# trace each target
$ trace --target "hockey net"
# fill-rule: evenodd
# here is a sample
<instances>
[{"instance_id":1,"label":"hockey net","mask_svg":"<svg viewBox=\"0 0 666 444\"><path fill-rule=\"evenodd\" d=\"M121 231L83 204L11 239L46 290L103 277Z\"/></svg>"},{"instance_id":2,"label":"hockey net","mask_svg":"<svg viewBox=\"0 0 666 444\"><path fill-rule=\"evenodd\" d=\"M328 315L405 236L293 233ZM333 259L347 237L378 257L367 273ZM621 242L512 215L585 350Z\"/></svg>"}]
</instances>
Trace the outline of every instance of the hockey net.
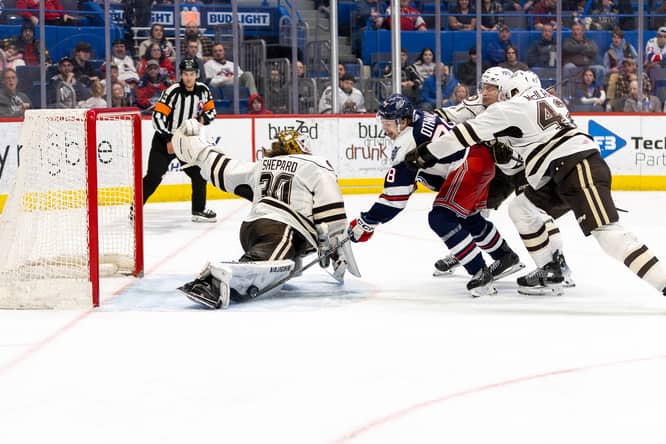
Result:
<instances>
[{"instance_id":1,"label":"hockey net","mask_svg":"<svg viewBox=\"0 0 666 444\"><path fill-rule=\"evenodd\" d=\"M54 110L28 110L19 132L19 167L0 219L0 308L73 308L99 305L99 277L121 274L141 275L143 270L141 155L141 118L136 109L87 109Z\"/></svg>"}]
</instances>

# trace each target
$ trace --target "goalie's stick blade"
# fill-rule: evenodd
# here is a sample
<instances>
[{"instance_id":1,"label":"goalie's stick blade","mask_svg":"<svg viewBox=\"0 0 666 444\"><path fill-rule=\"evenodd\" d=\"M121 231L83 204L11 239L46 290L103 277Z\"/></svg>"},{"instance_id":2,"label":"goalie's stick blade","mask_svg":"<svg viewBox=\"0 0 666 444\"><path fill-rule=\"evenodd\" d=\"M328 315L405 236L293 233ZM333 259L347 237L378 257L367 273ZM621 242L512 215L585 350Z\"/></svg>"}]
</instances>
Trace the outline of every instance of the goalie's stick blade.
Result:
<instances>
[{"instance_id":1,"label":"goalie's stick blade","mask_svg":"<svg viewBox=\"0 0 666 444\"><path fill-rule=\"evenodd\" d=\"M347 236L340 248L347 263L347 270L354 276L359 278L362 277L353 253L352 247L348 237Z\"/></svg>"}]
</instances>

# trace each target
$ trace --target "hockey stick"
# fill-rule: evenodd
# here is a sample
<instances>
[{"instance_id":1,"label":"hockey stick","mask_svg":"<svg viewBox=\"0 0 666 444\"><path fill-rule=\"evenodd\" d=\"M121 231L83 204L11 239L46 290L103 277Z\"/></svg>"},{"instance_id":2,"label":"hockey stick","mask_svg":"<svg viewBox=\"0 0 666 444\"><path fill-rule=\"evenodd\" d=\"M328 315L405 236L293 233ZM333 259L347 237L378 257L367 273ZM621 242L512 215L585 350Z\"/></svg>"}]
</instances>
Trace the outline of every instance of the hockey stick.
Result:
<instances>
[{"instance_id":1,"label":"hockey stick","mask_svg":"<svg viewBox=\"0 0 666 444\"><path fill-rule=\"evenodd\" d=\"M259 289L255 286L248 287L247 294L251 299L255 299L282 285L291 279L302 274L302 272L310 268L314 265L320 263L322 258L330 257L333 254L343 245L350 240L348 235L346 235L334 246L325 251L323 255L318 253L316 258L297 269L292 270L288 275L262 289Z\"/></svg>"}]
</instances>

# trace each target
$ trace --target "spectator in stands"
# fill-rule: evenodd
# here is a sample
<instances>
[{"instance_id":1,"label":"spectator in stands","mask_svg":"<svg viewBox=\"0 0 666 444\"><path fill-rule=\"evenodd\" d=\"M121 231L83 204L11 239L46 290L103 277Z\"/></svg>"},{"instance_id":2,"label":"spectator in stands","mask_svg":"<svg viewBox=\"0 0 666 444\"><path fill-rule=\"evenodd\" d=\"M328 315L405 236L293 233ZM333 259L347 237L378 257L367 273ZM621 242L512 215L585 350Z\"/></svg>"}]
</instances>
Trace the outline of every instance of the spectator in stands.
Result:
<instances>
[{"instance_id":1,"label":"spectator in stands","mask_svg":"<svg viewBox=\"0 0 666 444\"><path fill-rule=\"evenodd\" d=\"M599 51L598 47L595 41L584 37L584 25L575 22L571 27L571 36L565 39L563 43L562 55L564 66L563 70L564 78L574 78L580 75L584 69L588 67L594 70L596 78L603 78L605 75L605 68L601 65L595 64Z\"/></svg>"},{"instance_id":2,"label":"spectator in stands","mask_svg":"<svg viewBox=\"0 0 666 444\"><path fill-rule=\"evenodd\" d=\"M185 23L185 31L184 38L180 39L181 50L181 54L186 52L186 47L190 41L197 41L197 48L196 57L205 63L212 58L212 53L213 41L208 37L201 34L198 24L190 21L190 22ZM202 64L198 66L204 66Z\"/></svg>"},{"instance_id":3,"label":"spectator in stands","mask_svg":"<svg viewBox=\"0 0 666 444\"><path fill-rule=\"evenodd\" d=\"M434 55L434 51L430 48L424 48L419 55L414 63L414 67L422 80L428 77L433 74L435 68Z\"/></svg>"},{"instance_id":4,"label":"spectator in stands","mask_svg":"<svg viewBox=\"0 0 666 444\"><path fill-rule=\"evenodd\" d=\"M502 6L497 0L483 0L481 10L482 15L481 24L481 29L485 31L496 30L502 26L503 22L503 15L502 17L503 10Z\"/></svg>"},{"instance_id":5,"label":"spectator in stands","mask_svg":"<svg viewBox=\"0 0 666 444\"><path fill-rule=\"evenodd\" d=\"M31 102L26 94L17 90L18 82L18 78L15 70L11 68L7 68L2 71L2 90L0 90L0 117L20 117L24 116L25 111L31 107Z\"/></svg>"},{"instance_id":6,"label":"spectator in stands","mask_svg":"<svg viewBox=\"0 0 666 444\"><path fill-rule=\"evenodd\" d=\"M637 51L632 45L624 40L624 32L619 28L617 27L612 30L612 38L610 47L605 53L603 63L607 73L614 74L618 73L624 59L629 58L635 59L637 56Z\"/></svg>"},{"instance_id":7,"label":"spectator in stands","mask_svg":"<svg viewBox=\"0 0 666 444\"><path fill-rule=\"evenodd\" d=\"M542 24L541 31L541 40L536 40L531 43L526 56L527 65L530 67L554 67L556 63L557 53L553 36L553 27L551 23Z\"/></svg>"},{"instance_id":8,"label":"spectator in stands","mask_svg":"<svg viewBox=\"0 0 666 444\"><path fill-rule=\"evenodd\" d=\"M622 64L622 68L616 77L611 77L608 86L607 92L608 104L612 111L623 111L623 101L630 97L631 91L630 87L631 81L638 80L637 71L637 67L634 59L625 57ZM643 72L642 80L643 86L643 95L646 97L650 95L652 85L646 72Z\"/></svg>"},{"instance_id":9,"label":"spectator in stands","mask_svg":"<svg viewBox=\"0 0 666 444\"><path fill-rule=\"evenodd\" d=\"M410 5L410 0L400 0L400 11L399 11L401 31L427 31L427 24L421 16L418 10ZM387 29L391 29L391 9L390 6L386 8L386 17L385 21Z\"/></svg>"},{"instance_id":10,"label":"spectator in stands","mask_svg":"<svg viewBox=\"0 0 666 444\"><path fill-rule=\"evenodd\" d=\"M525 71L530 70L524 63L520 62L517 48L510 45L505 49L505 56L506 60L498 65L513 72L520 70Z\"/></svg>"},{"instance_id":11,"label":"spectator in stands","mask_svg":"<svg viewBox=\"0 0 666 444\"><path fill-rule=\"evenodd\" d=\"M143 77L146 71L147 65L149 61L155 61L160 68L160 74L166 77L170 83L174 83L176 80L176 76L175 69L171 61L164 54L159 44L155 43L152 43L140 63L138 69L138 73L140 77Z\"/></svg>"},{"instance_id":12,"label":"spectator in stands","mask_svg":"<svg viewBox=\"0 0 666 444\"><path fill-rule=\"evenodd\" d=\"M61 58L58 64L58 73L50 79L47 85L47 102L49 107L62 108L77 108L79 98L85 99L90 95L90 91L85 89L81 83L77 81L73 71L74 67L73 60L66 56Z\"/></svg>"},{"instance_id":13,"label":"spectator in stands","mask_svg":"<svg viewBox=\"0 0 666 444\"><path fill-rule=\"evenodd\" d=\"M477 79L477 54L476 47L474 46L469 49L469 59L458 66L455 75L459 81L470 88L470 90L476 91ZM482 72L490 67L484 63L482 66Z\"/></svg>"},{"instance_id":14,"label":"spectator in stands","mask_svg":"<svg viewBox=\"0 0 666 444\"><path fill-rule=\"evenodd\" d=\"M107 103L105 99L104 100L105 91L104 87L99 80L94 80L90 86L91 92L91 96L86 100L78 102L78 108L107 108Z\"/></svg>"},{"instance_id":15,"label":"spectator in stands","mask_svg":"<svg viewBox=\"0 0 666 444\"><path fill-rule=\"evenodd\" d=\"M541 30L544 24L550 24L555 29L557 29L556 12L556 0L541 0L535 4L531 11L531 14L533 18L533 28L536 30Z\"/></svg>"},{"instance_id":16,"label":"spectator in stands","mask_svg":"<svg viewBox=\"0 0 666 444\"><path fill-rule=\"evenodd\" d=\"M467 86L462 84L458 84L455 88L453 95L449 98L443 101L442 107L455 106L459 104L469 96L469 91Z\"/></svg>"},{"instance_id":17,"label":"spectator in stands","mask_svg":"<svg viewBox=\"0 0 666 444\"><path fill-rule=\"evenodd\" d=\"M6 62L3 68L4 69L10 68L15 70L19 66L25 66L25 62L23 59L23 54L19 53L16 45L13 40L10 40L5 43L3 48L4 56Z\"/></svg>"},{"instance_id":18,"label":"spectator in stands","mask_svg":"<svg viewBox=\"0 0 666 444\"><path fill-rule=\"evenodd\" d=\"M278 65L277 64L271 67L269 83L266 93L271 110L275 113L280 114L285 114L289 112L290 89L288 86L286 81L281 73Z\"/></svg>"},{"instance_id":19,"label":"spectator in stands","mask_svg":"<svg viewBox=\"0 0 666 444\"><path fill-rule=\"evenodd\" d=\"M163 91L169 87L171 83L167 77L160 73L160 66L158 62L154 60L149 60L146 65L146 72L141 78L135 92L137 106L142 109L144 113L151 113L156 104L159 100Z\"/></svg>"},{"instance_id":20,"label":"spectator in stands","mask_svg":"<svg viewBox=\"0 0 666 444\"><path fill-rule=\"evenodd\" d=\"M424 81L421 91L420 100L418 101L418 105L422 110L431 111L441 106L441 104L438 104L436 98L437 89L436 84L436 74L434 73ZM450 72L449 67L441 62L440 66L441 86L441 93L442 103L452 95L459 82Z\"/></svg>"},{"instance_id":21,"label":"spectator in stands","mask_svg":"<svg viewBox=\"0 0 666 444\"><path fill-rule=\"evenodd\" d=\"M112 91L111 100L112 100L111 107L115 108L124 107L128 107L132 105L132 101L127 95L124 88L123 84L119 82L111 82Z\"/></svg>"},{"instance_id":22,"label":"spectator in stands","mask_svg":"<svg viewBox=\"0 0 666 444\"><path fill-rule=\"evenodd\" d=\"M361 43L364 30L375 30L382 29L384 23L385 3L377 0L358 0L356 8L353 13L353 18L355 27L353 31L353 49L358 58L361 56Z\"/></svg>"},{"instance_id":23,"label":"spectator in stands","mask_svg":"<svg viewBox=\"0 0 666 444\"><path fill-rule=\"evenodd\" d=\"M662 26L657 31L656 36L648 40L645 49L645 69L650 72L652 69L664 67L666 66L666 26Z\"/></svg>"},{"instance_id":24,"label":"spectator in stands","mask_svg":"<svg viewBox=\"0 0 666 444\"><path fill-rule=\"evenodd\" d=\"M271 110L265 109L265 105L264 100L259 94L254 94L250 96L248 103L249 103L249 109L248 114L256 115L260 115L273 114Z\"/></svg>"},{"instance_id":25,"label":"spectator in stands","mask_svg":"<svg viewBox=\"0 0 666 444\"><path fill-rule=\"evenodd\" d=\"M329 86L324 90L321 96L318 109L320 114L357 113L362 113L366 112L363 94L359 90L354 87L354 77L350 74L346 74L340 78L339 85L337 89L337 109L333 110L332 101L333 88Z\"/></svg>"},{"instance_id":26,"label":"spectator in stands","mask_svg":"<svg viewBox=\"0 0 666 444\"><path fill-rule=\"evenodd\" d=\"M187 39L186 42L185 50L182 56L191 58L195 59L198 64L198 66L203 67L204 63L202 59L196 56L199 50L199 41L195 39ZM197 81L201 82L205 82L205 69L199 69L199 73Z\"/></svg>"},{"instance_id":27,"label":"spectator in stands","mask_svg":"<svg viewBox=\"0 0 666 444\"><path fill-rule=\"evenodd\" d=\"M225 49L222 43L215 43L212 48L212 59L204 64L206 79L208 80L211 87L220 87L233 85L234 81L234 63L225 59ZM257 90L254 78L251 72L245 72L238 66L238 75L239 85L249 89L250 94L256 94Z\"/></svg>"},{"instance_id":28,"label":"spectator in stands","mask_svg":"<svg viewBox=\"0 0 666 444\"><path fill-rule=\"evenodd\" d=\"M108 84L112 85L112 100L115 92L114 88L116 84L120 85L123 91L123 95L127 100L128 104L123 106L134 106L135 102L135 90L137 83L130 79L125 82L119 79L119 71L118 67L115 63L111 63L110 70L110 78L108 82L107 79L103 79L99 82L106 88ZM103 64L101 68L101 73L107 73L104 64ZM112 106L118 106L117 104Z\"/></svg>"},{"instance_id":29,"label":"spectator in stands","mask_svg":"<svg viewBox=\"0 0 666 444\"><path fill-rule=\"evenodd\" d=\"M165 57L169 59L173 63L176 59L176 53L172 44L165 36L163 25L157 24L152 24L150 31L150 35L149 39L142 41L138 50L138 57L142 58L145 56L148 49L152 43L156 43L160 46ZM140 78L141 74L139 74Z\"/></svg>"},{"instance_id":30,"label":"spectator in stands","mask_svg":"<svg viewBox=\"0 0 666 444\"><path fill-rule=\"evenodd\" d=\"M315 107L316 103L315 92L315 85L311 79L306 78L305 74L306 70L305 66L301 61L297 61L298 91L299 107L297 112L302 113L315 113L316 111Z\"/></svg>"},{"instance_id":31,"label":"spectator in stands","mask_svg":"<svg viewBox=\"0 0 666 444\"><path fill-rule=\"evenodd\" d=\"M22 26L20 35L12 41L16 46L17 52L23 59L27 66L36 66L40 65L39 41L34 39L35 26L30 22L25 22ZM48 51L45 47L45 61L48 65L52 62Z\"/></svg>"},{"instance_id":32,"label":"spectator in stands","mask_svg":"<svg viewBox=\"0 0 666 444\"><path fill-rule=\"evenodd\" d=\"M600 0L596 8L591 11L591 20L589 28L591 30L596 30L605 31L615 29L618 25L618 18L617 16L618 12L612 0Z\"/></svg>"},{"instance_id":33,"label":"spectator in stands","mask_svg":"<svg viewBox=\"0 0 666 444\"><path fill-rule=\"evenodd\" d=\"M662 106L658 97L650 94L644 94L642 99L638 97L638 93L639 89L637 80L630 81L630 94L624 102L624 112L662 112Z\"/></svg>"},{"instance_id":34,"label":"spectator in stands","mask_svg":"<svg viewBox=\"0 0 666 444\"><path fill-rule=\"evenodd\" d=\"M574 102L573 110L581 112L603 112L605 108L606 95L603 86L597 82L594 71L590 69L585 69L583 72L582 81L577 83L573 97Z\"/></svg>"},{"instance_id":35,"label":"spectator in stands","mask_svg":"<svg viewBox=\"0 0 666 444\"><path fill-rule=\"evenodd\" d=\"M497 39L488 43L486 51L486 59L491 66L496 66L505 61L506 60L505 56L506 48L513 45L510 39L511 33L509 27L506 25L502 25L497 33Z\"/></svg>"},{"instance_id":36,"label":"spectator in stands","mask_svg":"<svg viewBox=\"0 0 666 444\"><path fill-rule=\"evenodd\" d=\"M138 82L139 77L133 58L127 54L125 42L122 40L114 40L112 47L112 55L111 62L117 66L118 70L118 79L123 82L131 81Z\"/></svg>"},{"instance_id":37,"label":"spectator in stands","mask_svg":"<svg viewBox=\"0 0 666 444\"><path fill-rule=\"evenodd\" d=\"M474 30L476 27L476 19L474 6L470 4L470 0L456 0L455 4L451 3L449 9L448 25L450 30Z\"/></svg>"},{"instance_id":38,"label":"spectator in stands","mask_svg":"<svg viewBox=\"0 0 666 444\"><path fill-rule=\"evenodd\" d=\"M414 102L419 95L424 80L419 75L415 65L408 63L408 51L403 47L400 54L401 58L401 94L408 97ZM390 86L393 73L392 72L392 64L387 64L383 73L383 82L386 90L391 90Z\"/></svg>"},{"instance_id":39,"label":"spectator in stands","mask_svg":"<svg viewBox=\"0 0 666 444\"><path fill-rule=\"evenodd\" d=\"M518 0L506 0L503 4L503 10L508 13L527 13L532 7L535 1L530 0L526 1Z\"/></svg>"},{"instance_id":40,"label":"spectator in stands","mask_svg":"<svg viewBox=\"0 0 666 444\"><path fill-rule=\"evenodd\" d=\"M75 48L73 61L74 65L73 71L78 81L89 88L93 81L99 80L99 75L90 62L92 51L92 46L86 42L78 42Z\"/></svg>"},{"instance_id":41,"label":"spectator in stands","mask_svg":"<svg viewBox=\"0 0 666 444\"><path fill-rule=\"evenodd\" d=\"M44 0L45 18L45 23L49 25L78 24L78 19L71 15L62 12L64 9L58 0ZM16 0L16 9L19 11L18 14L31 23L36 26L39 22L39 16L40 0Z\"/></svg>"}]
</instances>

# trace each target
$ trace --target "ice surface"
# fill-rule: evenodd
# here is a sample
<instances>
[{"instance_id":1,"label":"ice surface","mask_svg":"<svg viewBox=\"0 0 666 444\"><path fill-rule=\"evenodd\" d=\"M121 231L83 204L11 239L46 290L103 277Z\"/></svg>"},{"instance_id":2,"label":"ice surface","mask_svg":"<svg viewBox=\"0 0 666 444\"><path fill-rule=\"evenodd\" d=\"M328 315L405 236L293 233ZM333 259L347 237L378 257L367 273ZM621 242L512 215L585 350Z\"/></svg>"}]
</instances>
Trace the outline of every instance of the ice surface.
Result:
<instances>
[{"instance_id":1,"label":"ice surface","mask_svg":"<svg viewBox=\"0 0 666 444\"><path fill-rule=\"evenodd\" d=\"M120 278L103 280L103 307L93 311L0 311L0 442L5 443L269 443L661 443L666 442L663 413L666 396L666 299L602 252L594 239L583 237L570 214L559 222L565 241L565 253L578 286L560 297L518 296L512 276L497 283L498 296L471 299L465 290L467 278L461 268L450 278L431 278L432 264L447 251L428 227L427 216L434 194L415 194L405 211L388 225L379 227L369 243L353 245L364 278L349 277L342 287L316 266L292 282L277 296L215 312L198 307L174 289L194 276L208 259L231 260L241 256L238 227L249 206L241 200L208 202L220 217L217 224L195 224L189 221L189 203L146 205L146 273L144 279ZM666 192L616 192L616 204L630 212L621 214L622 223L631 229L660 257L666 259ZM533 266L503 208L491 217L531 270ZM345 197L350 218L371 205L376 196L360 195Z\"/></svg>"}]
</instances>

